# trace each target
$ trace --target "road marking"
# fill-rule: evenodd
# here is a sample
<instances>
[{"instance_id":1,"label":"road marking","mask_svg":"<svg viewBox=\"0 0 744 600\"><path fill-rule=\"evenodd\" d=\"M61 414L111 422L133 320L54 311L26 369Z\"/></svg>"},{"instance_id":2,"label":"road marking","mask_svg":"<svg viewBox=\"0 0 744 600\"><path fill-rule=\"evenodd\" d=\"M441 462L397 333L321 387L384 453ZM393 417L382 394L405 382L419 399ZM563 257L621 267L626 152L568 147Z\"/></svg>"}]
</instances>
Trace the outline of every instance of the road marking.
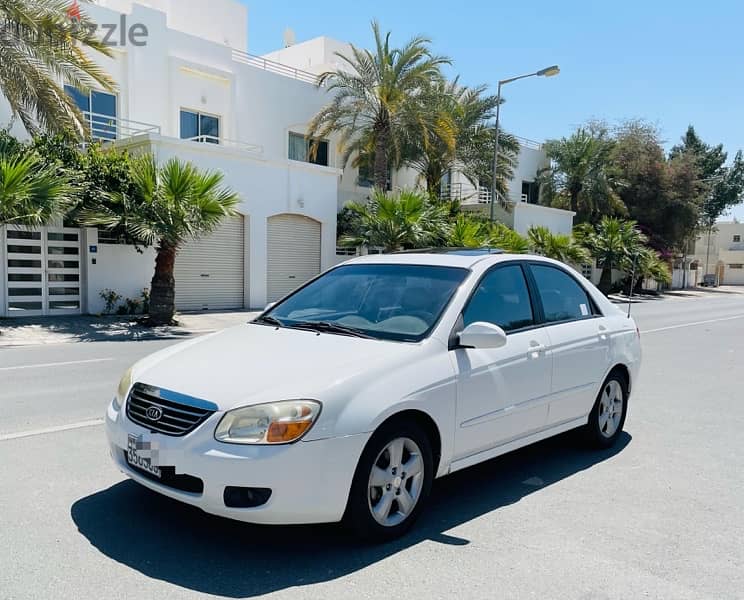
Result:
<instances>
[{"instance_id":1,"label":"road marking","mask_svg":"<svg viewBox=\"0 0 744 600\"><path fill-rule=\"evenodd\" d=\"M645 334L659 332L681 328L689 327L725 321L744 318L744 315L738 315L734 316L700 321L680 324L649 330L641 330L641 335Z\"/></svg>"},{"instance_id":2,"label":"road marking","mask_svg":"<svg viewBox=\"0 0 744 600\"><path fill-rule=\"evenodd\" d=\"M0 371L19 370L23 369L42 368L61 366L66 366L80 364L95 363L113 361L113 358L101 358L97 359L94 359L48 363L25 365L6 367L0 367Z\"/></svg>"},{"instance_id":3,"label":"road marking","mask_svg":"<svg viewBox=\"0 0 744 600\"><path fill-rule=\"evenodd\" d=\"M83 421L66 425L44 428L45 429L30 430L8 434L0 434L0 442L54 433L102 425L105 421L102 419L95 419L93 420Z\"/></svg>"}]
</instances>

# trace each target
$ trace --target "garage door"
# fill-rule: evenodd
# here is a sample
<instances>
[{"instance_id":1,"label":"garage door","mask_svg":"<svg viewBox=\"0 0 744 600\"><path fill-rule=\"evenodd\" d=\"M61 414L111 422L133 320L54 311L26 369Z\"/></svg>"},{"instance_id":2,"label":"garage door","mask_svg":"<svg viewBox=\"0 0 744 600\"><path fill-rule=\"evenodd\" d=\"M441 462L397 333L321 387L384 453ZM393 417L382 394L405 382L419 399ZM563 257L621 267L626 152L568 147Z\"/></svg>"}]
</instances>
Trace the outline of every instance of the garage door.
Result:
<instances>
[{"instance_id":1,"label":"garage door","mask_svg":"<svg viewBox=\"0 0 744 600\"><path fill-rule=\"evenodd\" d=\"M321 224L317 221L303 216L284 214L268 218L268 278L267 285L269 302L277 301L319 273L321 266L320 250L321 240Z\"/></svg>"},{"instance_id":2,"label":"garage door","mask_svg":"<svg viewBox=\"0 0 744 600\"><path fill-rule=\"evenodd\" d=\"M187 242L178 253L175 267L176 307L180 310L224 310L244 307L244 288L245 264L244 217L226 219L215 232L201 239Z\"/></svg>"},{"instance_id":3,"label":"garage door","mask_svg":"<svg viewBox=\"0 0 744 600\"><path fill-rule=\"evenodd\" d=\"M740 263L736 263L732 264L727 264L724 271L723 282L726 285L744 285L744 264Z\"/></svg>"}]
</instances>

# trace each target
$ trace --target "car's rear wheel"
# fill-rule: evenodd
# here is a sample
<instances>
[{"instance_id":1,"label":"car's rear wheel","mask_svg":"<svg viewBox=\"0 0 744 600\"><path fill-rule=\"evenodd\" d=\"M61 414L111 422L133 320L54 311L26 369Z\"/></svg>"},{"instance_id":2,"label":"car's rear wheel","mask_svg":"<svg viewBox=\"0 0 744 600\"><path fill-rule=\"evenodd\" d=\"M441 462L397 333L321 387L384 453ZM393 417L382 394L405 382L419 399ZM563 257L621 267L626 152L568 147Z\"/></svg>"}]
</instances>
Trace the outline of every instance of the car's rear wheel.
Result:
<instances>
[{"instance_id":1,"label":"car's rear wheel","mask_svg":"<svg viewBox=\"0 0 744 600\"><path fill-rule=\"evenodd\" d=\"M590 414L588 423L585 429L586 436L589 442L596 447L603 448L608 448L614 445L622 432L627 413L628 385L626 378L619 372L613 372L608 377L601 388L594 406Z\"/></svg>"},{"instance_id":2,"label":"car's rear wheel","mask_svg":"<svg viewBox=\"0 0 744 600\"><path fill-rule=\"evenodd\" d=\"M431 488L433 476L433 462L431 444L425 432L414 423L392 422L382 426L372 437L364 450L357 467L351 489L345 519L346 523L358 534L368 540L384 541L396 538L406 532L412 525L420 513Z\"/></svg>"}]
</instances>

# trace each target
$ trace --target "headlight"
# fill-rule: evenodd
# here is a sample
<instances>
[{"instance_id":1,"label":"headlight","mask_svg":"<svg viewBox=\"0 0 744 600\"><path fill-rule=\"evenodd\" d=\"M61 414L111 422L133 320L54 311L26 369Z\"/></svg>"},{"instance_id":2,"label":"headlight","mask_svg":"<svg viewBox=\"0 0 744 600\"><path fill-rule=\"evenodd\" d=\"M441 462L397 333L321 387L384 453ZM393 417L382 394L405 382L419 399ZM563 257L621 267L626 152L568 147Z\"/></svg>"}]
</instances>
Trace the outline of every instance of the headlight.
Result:
<instances>
[{"instance_id":1,"label":"headlight","mask_svg":"<svg viewBox=\"0 0 744 600\"><path fill-rule=\"evenodd\" d=\"M289 400L252 406L231 410L223 416L215 431L215 438L222 442L242 444L281 444L296 441L310 429L320 414L321 404L313 400Z\"/></svg>"},{"instance_id":2,"label":"headlight","mask_svg":"<svg viewBox=\"0 0 744 600\"><path fill-rule=\"evenodd\" d=\"M124 402L132 384L132 368L130 367L124 374L121 379L118 386L116 396L114 397L113 404L114 409L118 412Z\"/></svg>"}]
</instances>

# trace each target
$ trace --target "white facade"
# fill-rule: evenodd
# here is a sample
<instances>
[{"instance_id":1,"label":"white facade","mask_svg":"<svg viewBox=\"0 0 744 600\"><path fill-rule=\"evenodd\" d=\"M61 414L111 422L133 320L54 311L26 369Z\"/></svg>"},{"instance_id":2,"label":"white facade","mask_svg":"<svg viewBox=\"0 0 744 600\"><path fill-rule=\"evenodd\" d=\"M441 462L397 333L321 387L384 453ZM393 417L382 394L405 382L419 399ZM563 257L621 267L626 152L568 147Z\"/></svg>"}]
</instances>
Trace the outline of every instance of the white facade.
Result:
<instances>
[{"instance_id":1,"label":"white facade","mask_svg":"<svg viewBox=\"0 0 744 600\"><path fill-rule=\"evenodd\" d=\"M336 213L348 200L364 200L371 189L358 185L357 169L340 169L338 155L332 138L329 142L327 166L290 159L290 133L304 135L309 121L330 99L325 89L315 86L317 74L341 66L335 52L348 52L348 44L322 37L260 57L247 54L247 9L235 0L104 0L80 7L105 31L116 25L111 40L124 42L113 48L113 58L94 57L117 83L115 117L102 120L103 134L117 146L133 153L152 152L161 163L173 156L202 168L222 171L225 183L238 193L241 200L238 210L244 216L245 240L235 251L244 254L230 264L242 264L244 272L236 275L244 280L243 307L263 308L269 295L268 219L280 215L294 215L318 222L306 251L320 254L319 270L335 265ZM79 311L97 313L104 305L98 294L108 287L129 298L148 286L154 269L152 250L140 255L131 247L99 242L95 230L81 231ZM523 233L524 224L544 224L557 231L570 231L572 213L534 206L520 207L522 182L534 180L537 168L545 159L540 149L524 147L510 194L517 207L505 220ZM183 110L198 120L208 118L219 123L217 136L199 131L201 144L184 138ZM1 244L0 317L17 313L9 306L11 285L4 255L9 252L9 244ZM417 174L408 169L393 174L393 187L410 187L418 184ZM292 262L280 266L290 279L307 278L306 268L297 265L298 274L291 274ZM8 103L0 95L0 127L10 122ZM132 44L128 33L134 29L148 32ZM10 133L24 138L25 131L15 122ZM464 202L477 202L479 192L475 187ZM283 229L288 248L295 238L291 231ZM453 173L453 182L463 182L462 174ZM301 230L302 219L288 220ZM274 247L280 247L283 240L273 240ZM179 289L176 281L176 301L179 305ZM194 306L194 297L183 306Z\"/></svg>"},{"instance_id":2,"label":"white facade","mask_svg":"<svg viewBox=\"0 0 744 600\"><path fill-rule=\"evenodd\" d=\"M718 285L744 285L744 223L734 222L718 222L710 234L703 232L695 242L694 254L688 258L697 266L698 280L702 281L704 274L716 275Z\"/></svg>"}]
</instances>

